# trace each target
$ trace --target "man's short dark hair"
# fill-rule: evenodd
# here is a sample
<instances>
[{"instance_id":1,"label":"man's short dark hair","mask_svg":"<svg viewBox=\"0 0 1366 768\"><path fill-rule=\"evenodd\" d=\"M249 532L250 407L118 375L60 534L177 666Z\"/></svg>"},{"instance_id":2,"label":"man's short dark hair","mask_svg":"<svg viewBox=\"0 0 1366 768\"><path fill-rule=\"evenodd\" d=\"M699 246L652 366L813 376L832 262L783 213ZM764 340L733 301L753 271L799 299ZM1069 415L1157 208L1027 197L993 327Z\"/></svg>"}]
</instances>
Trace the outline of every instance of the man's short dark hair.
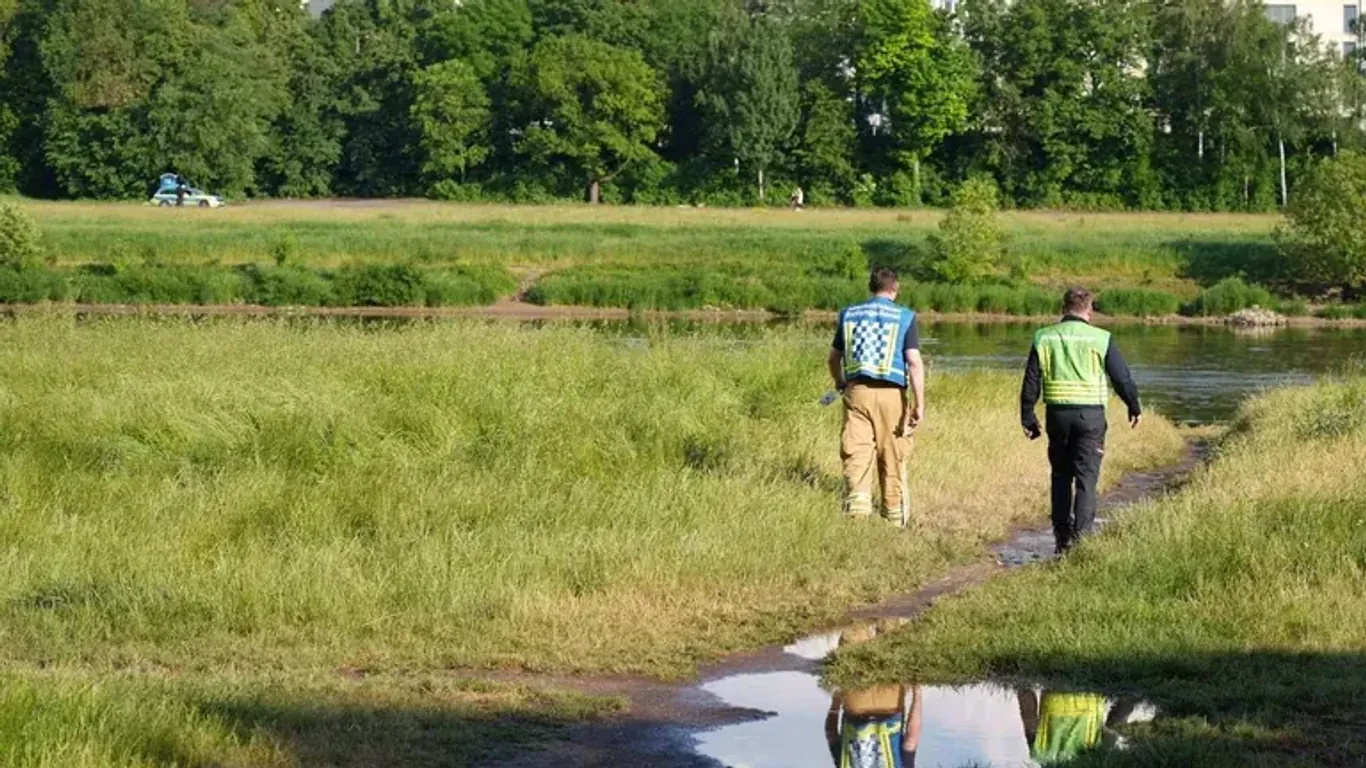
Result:
<instances>
[{"instance_id":1,"label":"man's short dark hair","mask_svg":"<svg viewBox=\"0 0 1366 768\"><path fill-rule=\"evenodd\" d=\"M897 287L899 283L898 273L894 269L885 267L875 269L870 273L869 286L869 291L875 294L889 291Z\"/></svg>"},{"instance_id":2,"label":"man's short dark hair","mask_svg":"<svg viewBox=\"0 0 1366 768\"><path fill-rule=\"evenodd\" d=\"M1082 287L1073 287L1066 291L1063 301L1065 314L1071 314L1089 311L1093 308L1094 297L1090 291Z\"/></svg>"}]
</instances>

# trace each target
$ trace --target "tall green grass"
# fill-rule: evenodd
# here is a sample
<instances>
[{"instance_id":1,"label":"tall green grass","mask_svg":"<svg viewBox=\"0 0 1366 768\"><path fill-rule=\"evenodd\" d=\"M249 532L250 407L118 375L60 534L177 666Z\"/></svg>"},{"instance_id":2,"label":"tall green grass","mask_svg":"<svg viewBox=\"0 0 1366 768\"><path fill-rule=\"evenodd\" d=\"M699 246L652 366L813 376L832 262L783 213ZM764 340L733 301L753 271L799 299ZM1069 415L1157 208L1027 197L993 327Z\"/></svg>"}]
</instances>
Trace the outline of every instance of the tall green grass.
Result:
<instances>
[{"instance_id":1,"label":"tall green grass","mask_svg":"<svg viewBox=\"0 0 1366 768\"><path fill-rule=\"evenodd\" d=\"M0 269L0 303L32 303L44 301L69 301L92 304L179 304L210 305L243 304L273 306L459 306L491 304L516 289L517 282L504 268L492 267L421 268L405 264L358 264L331 271L293 265L277 266L199 267L151 264L133 266L116 263L98 263L74 270L33 269L20 271Z\"/></svg>"},{"instance_id":2,"label":"tall green grass","mask_svg":"<svg viewBox=\"0 0 1366 768\"><path fill-rule=\"evenodd\" d=\"M272 323L94 322L44 316L0 325L0 539L12 545L0 551L0 660L157 664L193 669L226 664L269 667L520 666L542 669L682 673L700 658L785 637L838 616L846 607L921 584L1021 519L1039 514L1047 481L1041 446L1018 438L1011 407L1018 381L1005 374L934 374L930 387L930 419L920 435L912 472L918 530L900 534L839 519L838 409L819 409L827 334L789 329L737 344L700 337L647 337L627 344L578 329L423 324L394 330ZM1149 429L1116 435L1111 469L1162 464L1180 449L1174 429L1158 420Z\"/></svg>"},{"instance_id":3,"label":"tall green grass","mask_svg":"<svg viewBox=\"0 0 1366 768\"><path fill-rule=\"evenodd\" d=\"M1177 764L1188 751L1203 747L1214 765L1357 765L1366 759L1366 740L1359 729L1366 690L1366 480L1358 469L1366 458L1366 380L1357 374L1313 386L1275 391L1248 404L1210 468L1176 496L1129 512L1117 528L1085 544L1059 566L1025 571L939 605L923 619L888 640L842 654L830 671L837 679L958 680L997 676L1143 695L1159 706L1168 720L1136 736L1134 757L1107 764L1144 766Z\"/></svg>"}]
</instances>

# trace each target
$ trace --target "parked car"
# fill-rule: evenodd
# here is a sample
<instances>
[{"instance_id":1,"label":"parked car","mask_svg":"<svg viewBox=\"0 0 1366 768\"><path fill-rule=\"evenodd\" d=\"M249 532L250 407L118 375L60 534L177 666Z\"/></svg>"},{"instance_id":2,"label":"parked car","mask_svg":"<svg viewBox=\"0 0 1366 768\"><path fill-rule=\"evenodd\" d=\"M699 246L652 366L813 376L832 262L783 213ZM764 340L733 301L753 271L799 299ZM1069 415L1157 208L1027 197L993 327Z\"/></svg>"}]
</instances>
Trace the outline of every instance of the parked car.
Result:
<instances>
[{"instance_id":1,"label":"parked car","mask_svg":"<svg viewBox=\"0 0 1366 768\"><path fill-rule=\"evenodd\" d=\"M183 206L195 206L203 208L215 208L224 206L225 202L221 197L205 193L195 188L188 188L184 193ZM161 207L173 207L177 205L178 197L176 190L168 191L158 191L152 198L150 202Z\"/></svg>"},{"instance_id":2,"label":"parked car","mask_svg":"<svg viewBox=\"0 0 1366 768\"><path fill-rule=\"evenodd\" d=\"M165 173L159 179L150 203L162 207L172 207L179 204L195 206L203 208L214 208L226 205L221 197L205 193L191 186L187 180L175 173Z\"/></svg>"}]
</instances>

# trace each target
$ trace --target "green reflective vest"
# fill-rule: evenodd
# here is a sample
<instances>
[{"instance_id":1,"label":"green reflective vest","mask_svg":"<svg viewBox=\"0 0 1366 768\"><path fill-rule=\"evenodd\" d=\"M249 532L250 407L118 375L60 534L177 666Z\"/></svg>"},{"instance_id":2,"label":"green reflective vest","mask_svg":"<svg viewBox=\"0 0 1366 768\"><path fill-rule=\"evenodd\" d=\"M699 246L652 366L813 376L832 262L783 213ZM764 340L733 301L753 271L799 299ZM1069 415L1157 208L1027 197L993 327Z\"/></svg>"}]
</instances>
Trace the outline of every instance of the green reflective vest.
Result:
<instances>
[{"instance_id":1,"label":"green reflective vest","mask_svg":"<svg viewBox=\"0 0 1366 768\"><path fill-rule=\"evenodd\" d=\"M1081 321L1066 320L1058 324L1041 329L1035 334L1035 344L1042 375L1043 401L1048 405L1106 406L1109 400L1108 383L1105 364L1111 337L1110 333Z\"/></svg>"}]
</instances>

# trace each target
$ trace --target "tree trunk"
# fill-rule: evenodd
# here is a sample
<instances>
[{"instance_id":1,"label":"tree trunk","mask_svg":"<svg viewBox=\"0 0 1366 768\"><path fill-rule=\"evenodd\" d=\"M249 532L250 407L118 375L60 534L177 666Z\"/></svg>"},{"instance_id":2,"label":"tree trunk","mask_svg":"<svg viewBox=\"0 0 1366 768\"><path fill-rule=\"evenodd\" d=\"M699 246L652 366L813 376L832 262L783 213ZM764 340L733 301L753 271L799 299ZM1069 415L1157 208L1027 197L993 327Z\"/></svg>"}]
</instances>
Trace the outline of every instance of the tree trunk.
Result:
<instances>
[{"instance_id":1,"label":"tree trunk","mask_svg":"<svg viewBox=\"0 0 1366 768\"><path fill-rule=\"evenodd\" d=\"M600 203L600 186L601 182L597 179L593 179L589 183L587 190L587 199L589 204L596 204Z\"/></svg>"},{"instance_id":2,"label":"tree trunk","mask_svg":"<svg viewBox=\"0 0 1366 768\"><path fill-rule=\"evenodd\" d=\"M758 184L759 200L761 205L764 204L766 196L764 172L763 166L758 169Z\"/></svg>"},{"instance_id":3,"label":"tree trunk","mask_svg":"<svg viewBox=\"0 0 1366 768\"><path fill-rule=\"evenodd\" d=\"M1242 194L1245 210L1249 204L1249 185L1250 183L1249 178L1245 173L1244 177Z\"/></svg>"},{"instance_id":4,"label":"tree trunk","mask_svg":"<svg viewBox=\"0 0 1366 768\"><path fill-rule=\"evenodd\" d=\"M1288 203L1288 192L1286 172L1285 147L1284 142L1282 137L1278 137L1279 165L1279 174L1281 197L1281 204L1284 208Z\"/></svg>"},{"instance_id":5,"label":"tree trunk","mask_svg":"<svg viewBox=\"0 0 1366 768\"><path fill-rule=\"evenodd\" d=\"M1205 143L1205 135L1203 130L1200 130L1198 134L1198 158L1202 163L1203 161L1205 153L1204 149Z\"/></svg>"},{"instance_id":6,"label":"tree trunk","mask_svg":"<svg viewBox=\"0 0 1366 768\"><path fill-rule=\"evenodd\" d=\"M915 206L919 206L922 200L921 191L921 164L918 156L913 162L913 197Z\"/></svg>"}]
</instances>

